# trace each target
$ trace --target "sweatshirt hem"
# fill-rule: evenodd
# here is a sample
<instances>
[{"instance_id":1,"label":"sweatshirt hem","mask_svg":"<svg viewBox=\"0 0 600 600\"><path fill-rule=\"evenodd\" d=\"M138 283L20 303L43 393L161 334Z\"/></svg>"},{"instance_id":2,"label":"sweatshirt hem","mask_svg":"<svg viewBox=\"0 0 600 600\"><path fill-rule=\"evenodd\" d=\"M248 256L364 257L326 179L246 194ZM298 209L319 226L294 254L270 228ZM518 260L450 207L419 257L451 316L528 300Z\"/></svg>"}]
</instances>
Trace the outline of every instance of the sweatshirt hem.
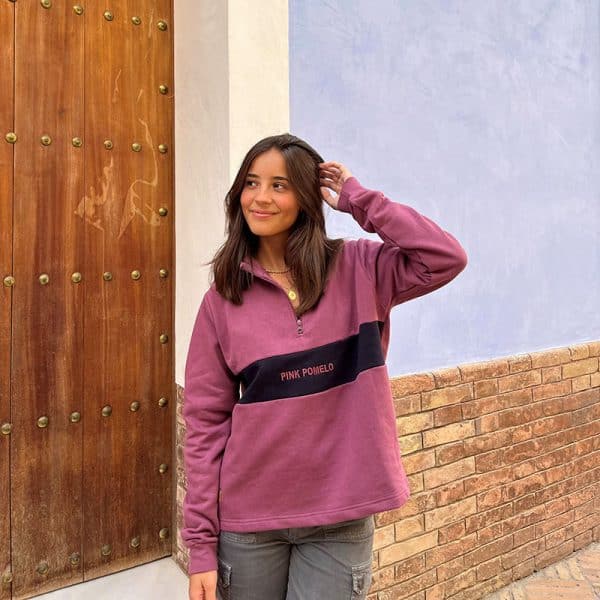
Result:
<instances>
[{"instance_id":1,"label":"sweatshirt hem","mask_svg":"<svg viewBox=\"0 0 600 600\"><path fill-rule=\"evenodd\" d=\"M268 529L295 528L329 524L331 521L324 520L329 515L334 515L337 522L365 516L399 507L405 503L410 496L410 489L395 494L374 500L341 508L334 509L327 511L322 511L292 515L272 516L250 519L220 518L220 529L228 531L239 532L257 531Z\"/></svg>"}]
</instances>

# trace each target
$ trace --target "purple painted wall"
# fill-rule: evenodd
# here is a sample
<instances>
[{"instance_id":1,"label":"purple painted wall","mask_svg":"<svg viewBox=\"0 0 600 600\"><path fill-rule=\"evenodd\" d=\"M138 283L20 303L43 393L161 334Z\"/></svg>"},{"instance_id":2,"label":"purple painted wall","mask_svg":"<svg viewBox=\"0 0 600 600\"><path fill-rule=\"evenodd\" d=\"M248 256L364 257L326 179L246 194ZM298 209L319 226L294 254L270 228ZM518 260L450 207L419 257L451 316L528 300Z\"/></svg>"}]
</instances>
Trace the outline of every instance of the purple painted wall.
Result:
<instances>
[{"instance_id":1,"label":"purple painted wall","mask_svg":"<svg viewBox=\"0 0 600 600\"><path fill-rule=\"evenodd\" d=\"M329 160L342 160L364 185L377 189L430 217L460 240L470 257L468 268L446 287L393 309L391 342L388 363L391 376L598 339L600 333L600 1L451 1L405 2L386 0L289 0L291 131L313 144ZM359 229L349 216L328 209L328 232L333 236L378 238Z\"/></svg>"}]
</instances>

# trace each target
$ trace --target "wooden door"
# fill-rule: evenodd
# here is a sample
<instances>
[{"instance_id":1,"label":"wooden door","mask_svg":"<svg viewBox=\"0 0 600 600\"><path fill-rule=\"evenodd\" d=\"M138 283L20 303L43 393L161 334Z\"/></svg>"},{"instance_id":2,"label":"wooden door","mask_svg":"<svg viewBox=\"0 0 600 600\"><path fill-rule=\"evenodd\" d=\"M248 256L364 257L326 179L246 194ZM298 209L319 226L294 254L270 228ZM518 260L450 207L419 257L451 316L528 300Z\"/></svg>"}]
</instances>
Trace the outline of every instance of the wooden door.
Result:
<instances>
[{"instance_id":1,"label":"wooden door","mask_svg":"<svg viewBox=\"0 0 600 600\"><path fill-rule=\"evenodd\" d=\"M14 53L14 6L8 2L0 2L0 52L3 62L0 72L0 246L0 600L7 600L10 596L11 585L10 546L10 489L9 485L10 467L10 393L12 281L12 211L13 185L13 146L10 135L14 132L13 99Z\"/></svg>"},{"instance_id":2,"label":"wooden door","mask_svg":"<svg viewBox=\"0 0 600 600\"><path fill-rule=\"evenodd\" d=\"M13 426L0 450L9 456L8 494L0 495L0 512L10 504L10 548L0 545L0 556L9 560L11 598L26 598L171 554L172 509L173 337L173 185L172 11L170 0L115 0L108 4L93 0L81 5L43 0L2 4L2 18L14 32L14 128L10 128L10 108L3 107L0 118L18 137L15 143L3 146L0 167L14 173L14 186L8 177L0 188L0 217L13 227L0 229L0 240L9 240L10 252L0 253L0 268L15 279L12 287L3 286L0 326L0 358L10 353L10 375L0 389L0 418Z\"/></svg>"}]
</instances>

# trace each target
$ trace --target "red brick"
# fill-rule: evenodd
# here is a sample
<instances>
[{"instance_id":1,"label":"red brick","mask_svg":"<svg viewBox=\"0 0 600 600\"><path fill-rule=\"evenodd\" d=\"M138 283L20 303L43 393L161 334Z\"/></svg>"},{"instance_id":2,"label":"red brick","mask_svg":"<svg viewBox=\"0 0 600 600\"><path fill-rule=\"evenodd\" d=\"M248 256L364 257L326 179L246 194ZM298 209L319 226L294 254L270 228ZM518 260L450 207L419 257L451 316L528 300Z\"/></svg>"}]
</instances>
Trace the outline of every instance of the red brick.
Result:
<instances>
[{"instance_id":1,"label":"red brick","mask_svg":"<svg viewBox=\"0 0 600 600\"><path fill-rule=\"evenodd\" d=\"M576 377L571 380L573 392L577 392L588 389L592 386L591 375L587 374L589 375L584 375Z\"/></svg>"},{"instance_id":2,"label":"red brick","mask_svg":"<svg viewBox=\"0 0 600 600\"><path fill-rule=\"evenodd\" d=\"M496 488L482 493L477 495L477 507L478 511L482 511L488 509L496 507L506 502L506 501L503 497L502 488Z\"/></svg>"},{"instance_id":3,"label":"red brick","mask_svg":"<svg viewBox=\"0 0 600 600\"><path fill-rule=\"evenodd\" d=\"M506 553L502 557L502 565L504 569L512 568L519 563L523 563L532 556L534 556L542 552L544 548L543 540L537 539L531 542L516 548Z\"/></svg>"},{"instance_id":4,"label":"red brick","mask_svg":"<svg viewBox=\"0 0 600 600\"><path fill-rule=\"evenodd\" d=\"M489 579L500 573L503 570L502 567L501 557L496 557L481 564L476 567L476 576L478 581L484 581Z\"/></svg>"},{"instance_id":5,"label":"red brick","mask_svg":"<svg viewBox=\"0 0 600 600\"><path fill-rule=\"evenodd\" d=\"M461 421L463 419L462 414L461 405L452 405L450 406L438 408L433 411L434 426L437 427Z\"/></svg>"},{"instance_id":6,"label":"red brick","mask_svg":"<svg viewBox=\"0 0 600 600\"><path fill-rule=\"evenodd\" d=\"M403 465L406 473L409 474L431 468L435 465L435 454L433 450L426 450L422 451L416 452L402 458Z\"/></svg>"},{"instance_id":7,"label":"red brick","mask_svg":"<svg viewBox=\"0 0 600 600\"><path fill-rule=\"evenodd\" d=\"M505 450L503 458L504 462L508 464L513 464L539 455L545 448L544 442L540 440L530 440L513 446Z\"/></svg>"},{"instance_id":8,"label":"red brick","mask_svg":"<svg viewBox=\"0 0 600 600\"><path fill-rule=\"evenodd\" d=\"M565 464L575 456L575 444L570 445L570 446L558 448L558 449L543 455L536 459L537 468L540 470L544 470L557 465Z\"/></svg>"},{"instance_id":9,"label":"red brick","mask_svg":"<svg viewBox=\"0 0 600 600\"><path fill-rule=\"evenodd\" d=\"M581 360L577 360L570 363L563 364L562 369L562 375L563 379L579 376L580 375L592 373L598 370L598 357L592 357Z\"/></svg>"},{"instance_id":10,"label":"red brick","mask_svg":"<svg viewBox=\"0 0 600 600\"><path fill-rule=\"evenodd\" d=\"M467 383L455 386L437 389L422 393L422 406L423 410L446 406L462 402L471 399L473 394L472 385Z\"/></svg>"},{"instance_id":11,"label":"red brick","mask_svg":"<svg viewBox=\"0 0 600 600\"><path fill-rule=\"evenodd\" d=\"M548 515L554 515L567 510L570 508L575 508L588 503L596 498L599 490L596 490L596 487L600 488L600 484L599 486L591 486L578 490L558 499L550 501L546 504L546 511Z\"/></svg>"},{"instance_id":12,"label":"red brick","mask_svg":"<svg viewBox=\"0 0 600 600\"><path fill-rule=\"evenodd\" d=\"M470 455L482 453L498 448L509 445L512 441L510 431L502 430L504 431L495 431L491 433L479 435L464 441L464 450L466 455Z\"/></svg>"},{"instance_id":13,"label":"red brick","mask_svg":"<svg viewBox=\"0 0 600 600\"><path fill-rule=\"evenodd\" d=\"M486 544L490 542L503 536L502 528L502 523L496 523L482 529L477 532L477 538L480 545Z\"/></svg>"},{"instance_id":14,"label":"red brick","mask_svg":"<svg viewBox=\"0 0 600 600\"><path fill-rule=\"evenodd\" d=\"M532 368L544 367L563 364L561 363L571 362L571 356L568 348L561 348L557 349L535 352L529 352L532 362Z\"/></svg>"},{"instance_id":15,"label":"red brick","mask_svg":"<svg viewBox=\"0 0 600 600\"><path fill-rule=\"evenodd\" d=\"M498 377L509 374L508 360L504 359L496 360L462 365L458 366L461 372L462 381L467 382Z\"/></svg>"},{"instance_id":16,"label":"red brick","mask_svg":"<svg viewBox=\"0 0 600 600\"><path fill-rule=\"evenodd\" d=\"M443 598L449 598L461 591L467 589L470 593L470 589L476 582L476 574L475 569L470 569L438 585L443 589ZM439 586L434 586L434 590Z\"/></svg>"},{"instance_id":17,"label":"red brick","mask_svg":"<svg viewBox=\"0 0 600 600\"><path fill-rule=\"evenodd\" d=\"M535 567L535 558L530 558L524 562L517 565L512 569L513 577L515 581L526 577L534 573Z\"/></svg>"},{"instance_id":18,"label":"red brick","mask_svg":"<svg viewBox=\"0 0 600 600\"><path fill-rule=\"evenodd\" d=\"M425 552L426 567L431 568L445 563L474 549L477 545L477 536L472 534L455 542L443 545L440 545ZM446 578L453 576L449 575Z\"/></svg>"},{"instance_id":19,"label":"red brick","mask_svg":"<svg viewBox=\"0 0 600 600\"><path fill-rule=\"evenodd\" d=\"M442 582L456 576L457 575L465 570L464 563L464 559L462 555L454 559L444 563L438 566L437 571L437 581Z\"/></svg>"},{"instance_id":20,"label":"red brick","mask_svg":"<svg viewBox=\"0 0 600 600\"><path fill-rule=\"evenodd\" d=\"M437 531L430 531L430 532L395 543L378 550L380 566L385 566L398 562L415 555L420 554L430 548L437 546Z\"/></svg>"},{"instance_id":21,"label":"red brick","mask_svg":"<svg viewBox=\"0 0 600 600\"><path fill-rule=\"evenodd\" d=\"M516 514L526 511L539 504L543 503L543 500L538 498L537 495L539 493L531 493L515 500L514 501L514 510Z\"/></svg>"},{"instance_id":22,"label":"red brick","mask_svg":"<svg viewBox=\"0 0 600 600\"><path fill-rule=\"evenodd\" d=\"M395 583L405 581L415 576L415 574L422 573L426 570L425 555L426 554L422 553L406 559L395 565Z\"/></svg>"},{"instance_id":23,"label":"red brick","mask_svg":"<svg viewBox=\"0 0 600 600\"><path fill-rule=\"evenodd\" d=\"M428 430L423 432L423 443L424 447L436 446L467 438L475 435L475 425L474 421L462 421L458 422Z\"/></svg>"},{"instance_id":24,"label":"red brick","mask_svg":"<svg viewBox=\"0 0 600 600\"><path fill-rule=\"evenodd\" d=\"M431 412L423 412L396 418L396 428L398 436L402 436L411 433L415 433L433 427L433 420Z\"/></svg>"},{"instance_id":25,"label":"red brick","mask_svg":"<svg viewBox=\"0 0 600 600\"><path fill-rule=\"evenodd\" d=\"M565 410L569 410L573 411L596 403L600 401L600 388L596 388L587 390L570 394L565 400Z\"/></svg>"},{"instance_id":26,"label":"red brick","mask_svg":"<svg viewBox=\"0 0 600 600\"><path fill-rule=\"evenodd\" d=\"M462 404L458 406L462 408L462 414L463 418L470 419L481 415L500 411L504 406L504 404L499 396L497 395L462 403Z\"/></svg>"},{"instance_id":27,"label":"red brick","mask_svg":"<svg viewBox=\"0 0 600 600\"><path fill-rule=\"evenodd\" d=\"M435 383L438 388L454 385L461 383L461 375L460 371L458 367L449 367L451 368L440 369L431 373L433 376Z\"/></svg>"},{"instance_id":28,"label":"red brick","mask_svg":"<svg viewBox=\"0 0 600 600\"><path fill-rule=\"evenodd\" d=\"M432 495L435 501L435 507L445 506L451 503L459 501L465 497L464 484L461 480L457 482L453 482L443 486L435 490Z\"/></svg>"},{"instance_id":29,"label":"red brick","mask_svg":"<svg viewBox=\"0 0 600 600\"><path fill-rule=\"evenodd\" d=\"M479 547L465 555L465 567L471 567L497 556L505 554L513 549L513 542L512 535L509 535L496 540L488 544Z\"/></svg>"},{"instance_id":30,"label":"red brick","mask_svg":"<svg viewBox=\"0 0 600 600\"><path fill-rule=\"evenodd\" d=\"M556 365L558 366L547 367L541 368L542 374L542 382L545 383L556 382L561 380L562 373L562 369L560 365Z\"/></svg>"},{"instance_id":31,"label":"red brick","mask_svg":"<svg viewBox=\"0 0 600 600\"><path fill-rule=\"evenodd\" d=\"M535 538L535 525L532 525L516 531L515 531L513 535L514 546L516 547L524 544L534 540Z\"/></svg>"},{"instance_id":32,"label":"red brick","mask_svg":"<svg viewBox=\"0 0 600 600\"><path fill-rule=\"evenodd\" d=\"M521 407L517 407L498 413L498 422L500 428L505 428L520 425L527 422L533 421L542 417L543 413L542 406L538 403L533 404Z\"/></svg>"},{"instance_id":33,"label":"red brick","mask_svg":"<svg viewBox=\"0 0 600 600\"><path fill-rule=\"evenodd\" d=\"M493 413L475 419L476 434L482 434L492 432L498 430L498 418L497 413Z\"/></svg>"},{"instance_id":34,"label":"red brick","mask_svg":"<svg viewBox=\"0 0 600 600\"><path fill-rule=\"evenodd\" d=\"M465 519L465 530L467 534L484 528L494 523L497 523L509 518L513 515L513 508L511 503L508 503L489 510L481 511L474 515L470 516Z\"/></svg>"},{"instance_id":35,"label":"red brick","mask_svg":"<svg viewBox=\"0 0 600 600\"><path fill-rule=\"evenodd\" d=\"M507 534L527 527L545 520L546 514L545 505L538 505L527 511L519 513L508 519L503 523L504 527L504 533Z\"/></svg>"},{"instance_id":36,"label":"red brick","mask_svg":"<svg viewBox=\"0 0 600 600\"><path fill-rule=\"evenodd\" d=\"M513 480L516 479L521 479L533 474L538 471L535 459L531 459L517 464L512 467Z\"/></svg>"},{"instance_id":37,"label":"red brick","mask_svg":"<svg viewBox=\"0 0 600 600\"><path fill-rule=\"evenodd\" d=\"M533 432L536 437L542 436L551 433L569 428L572 424L572 416L568 414L554 416L539 420L533 424Z\"/></svg>"},{"instance_id":38,"label":"red brick","mask_svg":"<svg viewBox=\"0 0 600 600\"><path fill-rule=\"evenodd\" d=\"M393 398L393 402L396 416L398 417L421 412L421 397L419 393L410 395Z\"/></svg>"},{"instance_id":39,"label":"red brick","mask_svg":"<svg viewBox=\"0 0 600 600\"><path fill-rule=\"evenodd\" d=\"M413 374L390 379L391 390L394 397L404 396L424 391L435 389L435 382L433 376L429 373L423 373L421 374Z\"/></svg>"},{"instance_id":40,"label":"red brick","mask_svg":"<svg viewBox=\"0 0 600 600\"><path fill-rule=\"evenodd\" d=\"M423 474L425 481L425 487L430 489L458 479L462 479L475 472L475 460L472 456L464 459L436 469L430 469Z\"/></svg>"},{"instance_id":41,"label":"red brick","mask_svg":"<svg viewBox=\"0 0 600 600\"><path fill-rule=\"evenodd\" d=\"M504 453L505 455L505 449L497 449L489 452L478 455L475 456L475 468L478 473L481 473L497 469L505 464Z\"/></svg>"},{"instance_id":42,"label":"red brick","mask_svg":"<svg viewBox=\"0 0 600 600\"><path fill-rule=\"evenodd\" d=\"M571 357L572 361L583 359L589 357L589 348L587 343L583 343L574 345L568 347Z\"/></svg>"},{"instance_id":43,"label":"red brick","mask_svg":"<svg viewBox=\"0 0 600 600\"><path fill-rule=\"evenodd\" d=\"M592 543L593 543L593 535L592 530L587 530L573 538L574 546L574 552L582 548L586 547Z\"/></svg>"},{"instance_id":44,"label":"red brick","mask_svg":"<svg viewBox=\"0 0 600 600\"><path fill-rule=\"evenodd\" d=\"M455 443L451 443L435 448L436 463L441 466L461 459L465 457L465 444L462 440ZM469 441L475 438L469 438Z\"/></svg>"},{"instance_id":45,"label":"red brick","mask_svg":"<svg viewBox=\"0 0 600 600\"><path fill-rule=\"evenodd\" d=\"M394 524L394 539L396 542L408 539L424 533L424 518L423 514L418 514L413 516L404 518Z\"/></svg>"},{"instance_id":46,"label":"red brick","mask_svg":"<svg viewBox=\"0 0 600 600\"><path fill-rule=\"evenodd\" d=\"M552 398L545 400L540 403L542 407L543 413L545 416L549 416L556 415L561 413L566 412L565 403L566 398L560 397L558 398Z\"/></svg>"},{"instance_id":47,"label":"red brick","mask_svg":"<svg viewBox=\"0 0 600 600\"><path fill-rule=\"evenodd\" d=\"M508 358L509 372L512 373L520 372L531 369L531 357L527 354L521 354L519 355L514 355Z\"/></svg>"},{"instance_id":48,"label":"red brick","mask_svg":"<svg viewBox=\"0 0 600 600\"><path fill-rule=\"evenodd\" d=\"M378 600L400 600L404 598L417 598L416 594L435 584L436 580L435 570L431 570L403 582L395 585L385 590L378 592Z\"/></svg>"},{"instance_id":49,"label":"red brick","mask_svg":"<svg viewBox=\"0 0 600 600\"><path fill-rule=\"evenodd\" d=\"M535 568L539 570L549 565L557 562L570 555L573 550L573 540L568 540L568 541L556 547L538 554L535 558Z\"/></svg>"},{"instance_id":50,"label":"red brick","mask_svg":"<svg viewBox=\"0 0 600 600\"><path fill-rule=\"evenodd\" d=\"M482 492L489 489L503 485L513 479L512 475L512 471L510 467L507 467L485 473L480 473L471 477L466 478L464 482L464 487L466 495L470 495Z\"/></svg>"},{"instance_id":51,"label":"red brick","mask_svg":"<svg viewBox=\"0 0 600 600\"><path fill-rule=\"evenodd\" d=\"M499 378L498 382L499 384L499 391L500 393L541 384L541 372L538 368L533 370L527 371Z\"/></svg>"},{"instance_id":52,"label":"red brick","mask_svg":"<svg viewBox=\"0 0 600 600\"><path fill-rule=\"evenodd\" d=\"M545 478L543 473L537 473L523 479L507 484L503 489L503 498L506 500L514 499L541 488L545 485Z\"/></svg>"},{"instance_id":53,"label":"red brick","mask_svg":"<svg viewBox=\"0 0 600 600\"><path fill-rule=\"evenodd\" d=\"M549 398L562 397L571 393L571 380L560 380L552 383L547 383L531 388L534 401L544 400Z\"/></svg>"},{"instance_id":54,"label":"red brick","mask_svg":"<svg viewBox=\"0 0 600 600\"><path fill-rule=\"evenodd\" d=\"M493 395L498 393L498 384L497 379L485 379L483 380L477 380L473 382L474 386L474 398L481 398Z\"/></svg>"},{"instance_id":55,"label":"red brick","mask_svg":"<svg viewBox=\"0 0 600 600\"><path fill-rule=\"evenodd\" d=\"M470 497L453 504L435 509L425 513L425 527L427 531L438 528L442 526L462 519L477 512L477 505L475 497Z\"/></svg>"},{"instance_id":56,"label":"red brick","mask_svg":"<svg viewBox=\"0 0 600 600\"><path fill-rule=\"evenodd\" d=\"M448 543L464 537L466 533L465 525L465 521L459 521L451 524L447 526L441 527L438 531L438 541L440 545L446 544Z\"/></svg>"},{"instance_id":57,"label":"red brick","mask_svg":"<svg viewBox=\"0 0 600 600\"><path fill-rule=\"evenodd\" d=\"M533 435L533 423L527 423L510 429L509 432L512 438L511 443L515 444L532 439Z\"/></svg>"}]
</instances>

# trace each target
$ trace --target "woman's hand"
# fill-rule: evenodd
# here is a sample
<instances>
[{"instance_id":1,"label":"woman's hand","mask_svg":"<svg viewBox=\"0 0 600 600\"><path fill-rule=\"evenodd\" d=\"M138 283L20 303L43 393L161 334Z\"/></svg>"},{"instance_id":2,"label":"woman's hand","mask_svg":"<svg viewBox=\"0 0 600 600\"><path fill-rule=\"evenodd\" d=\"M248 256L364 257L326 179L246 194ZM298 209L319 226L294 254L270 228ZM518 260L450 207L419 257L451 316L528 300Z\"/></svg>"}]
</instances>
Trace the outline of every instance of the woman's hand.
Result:
<instances>
[{"instance_id":1,"label":"woman's hand","mask_svg":"<svg viewBox=\"0 0 600 600\"><path fill-rule=\"evenodd\" d=\"M218 571L216 570L199 573L194 573L189 578L189 600L216 600L216 592Z\"/></svg>"},{"instance_id":2,"label":"woman's hand","mask_svg":"<svg viewBox=\"0 0 600 600\"><path fill-rule=\"evenodd\" d=\"M339 194L343 184L352 174L342 163L331 161L319 164L320 174L320 185L323 200L335 209L337 208ZM334 198L329 190L333 191L338 195Z\"/></svg>"}]
</instances>

